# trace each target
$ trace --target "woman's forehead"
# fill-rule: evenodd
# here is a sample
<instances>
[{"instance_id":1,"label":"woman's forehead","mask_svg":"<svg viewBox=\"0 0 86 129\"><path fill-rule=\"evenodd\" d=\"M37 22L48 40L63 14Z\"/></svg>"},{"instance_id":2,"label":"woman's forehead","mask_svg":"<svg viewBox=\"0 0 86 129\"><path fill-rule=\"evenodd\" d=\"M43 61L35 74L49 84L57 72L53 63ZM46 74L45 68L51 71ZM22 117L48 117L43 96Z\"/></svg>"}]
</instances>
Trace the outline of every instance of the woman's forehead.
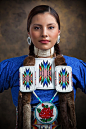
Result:
<instances>
[{"instance_id":1,"label":"woman's forehead","mask_svg":"<svg viewBox=\"0 0 86 129\"><path fill-rule=\"evenodd\" d=\"M48 12L44 12L46 13L40 13L36 15L32 18L32 20L31 24L35 24L40 23L38 24L47 23L48 24L53 23L57 23L55 17L51 14Z\"/></svg>"}]
</instances>

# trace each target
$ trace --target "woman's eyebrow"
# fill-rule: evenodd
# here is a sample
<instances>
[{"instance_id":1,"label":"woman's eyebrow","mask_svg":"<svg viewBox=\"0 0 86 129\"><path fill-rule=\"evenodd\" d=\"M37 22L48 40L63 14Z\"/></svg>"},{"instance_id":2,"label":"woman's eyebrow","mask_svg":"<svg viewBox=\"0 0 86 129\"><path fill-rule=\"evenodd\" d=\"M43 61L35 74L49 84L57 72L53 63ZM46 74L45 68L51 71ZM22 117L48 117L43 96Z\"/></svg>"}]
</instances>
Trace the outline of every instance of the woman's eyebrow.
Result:
<instances>
[{"instance_id":1,"label":"woman's eyebrow","mask_svg":"<svg viewBox=\"0 0 86 129\"><path fill-rule=\"evenodd\" d=\"M34 24L32 25L43 26L40 24Z\"/></svg>"},{"instance_id":2,"label":"woman's eyebrow","mask_svg":"<svg viewBox=\"0 0 86 129\"><path fill-rule=\"evenodd\" d=\"M47 26L50 25L57 25L54 23L51 23L47 24ZM32 25L43 26L40 24L34 24Z\"/></svg>"},{"instance_id":3,"label":"woman's eyebrow","mask_svg":"<svg viewBox=\"0 0 86 129\"><path fill-rule=\"evenodd\" d=\"M47 25L57 25L54 23L50 23Z\"/></svg>"}]
</instances>

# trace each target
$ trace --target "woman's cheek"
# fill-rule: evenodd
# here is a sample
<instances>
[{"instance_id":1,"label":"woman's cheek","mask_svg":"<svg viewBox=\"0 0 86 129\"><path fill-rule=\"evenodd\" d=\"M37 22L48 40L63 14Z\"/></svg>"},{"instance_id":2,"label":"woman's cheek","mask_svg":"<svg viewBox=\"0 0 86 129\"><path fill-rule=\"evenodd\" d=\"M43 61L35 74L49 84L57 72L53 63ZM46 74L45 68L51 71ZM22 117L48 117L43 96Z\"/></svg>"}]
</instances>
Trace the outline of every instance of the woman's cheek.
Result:
<instances>
[{"instance_id":1,"label":"woman's cheek","mask_svg":"<svg viewBox=\"0 0 86 129\"><path fill-rule=\"evenodd\" d=\"M58 31L56 31L52 33L52 38L57 38L58 36Z\"/></svg>"},{"instance_id":2,"label":"woman's cheek","mask_svg":"<svg viewBox=\"0 0 86 129\"><path fill-rule=\"evenodd\" d=\"M32 32L31 35L31 37L35 39L39 37L39 33L37 32Z\"/></svg>"}]
</instances>

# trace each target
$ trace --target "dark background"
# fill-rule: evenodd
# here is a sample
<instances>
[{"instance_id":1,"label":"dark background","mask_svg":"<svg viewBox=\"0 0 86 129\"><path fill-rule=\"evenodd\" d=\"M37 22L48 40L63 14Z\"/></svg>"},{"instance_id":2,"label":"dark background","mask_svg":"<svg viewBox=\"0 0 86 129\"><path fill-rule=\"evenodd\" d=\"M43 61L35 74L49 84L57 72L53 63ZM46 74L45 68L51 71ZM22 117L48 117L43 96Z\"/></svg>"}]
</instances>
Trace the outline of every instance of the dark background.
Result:
<instances>
[{"instance_id":1,"label":"dark background","mask_svg":"<svg viewBox=\"0 0 86 129\"><path fill-rule=\"evenodd\" d=\"M60 17L61 25L61 39L60 46L62 54L78 58L86 62L86 36L85 38L86 32L86 7L85 0L36 0L1 0L0 3L0 62L3 60L13 57L21 56L23 55L27 55L28 53L28 45L26 40L27 38L27 29L26 31L27 25L27 17L31 9L35 6L41 4L47 4L54 8L58 13ZM15 111L15 107L12 101L11 93L10 89L0 94L0 129L14 129L15 127L15 119L16 115ZM79 89L78 88L77 93L76 100L75 100L77 124L77 129L86 129L86 95Z\"/></svg>"}]
</instances>

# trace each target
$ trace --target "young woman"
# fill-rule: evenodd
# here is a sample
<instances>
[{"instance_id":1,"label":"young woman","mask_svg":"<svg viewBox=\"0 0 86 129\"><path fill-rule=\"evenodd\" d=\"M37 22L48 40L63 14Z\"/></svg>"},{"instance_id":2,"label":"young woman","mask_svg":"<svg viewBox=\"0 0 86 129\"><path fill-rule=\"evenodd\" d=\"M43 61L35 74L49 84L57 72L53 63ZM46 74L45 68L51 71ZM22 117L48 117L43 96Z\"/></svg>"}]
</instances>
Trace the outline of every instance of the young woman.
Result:
<instances>
[{"instance_id":1,"label":"young woman","mask_svg":"<svg viewBox=\"0 0 86 129\"><path fill-rule=\"evenodd\" d=\"M29 36L28 41L29 42L29 56L27 55L19 57L8 59L1 62L0 65L1 70L0 70L0 92L2 92L10 87L11 89L14 105L17 107L18 106L18 95L21 98L19 99L19 104L23 101L21 101L22 96L26 96L25 95L21 93L19 94L19 68L24 65L34 65L35 62L34 60L35 58L55 58L56 65L67 65L72 67L72 80L73 80L74 101L76 96L76 90L77 90L77 88L80 88L85 93L86 93L86 63L81 60L72 57L62 56L60 52L59 46L58 44L60 39L60 20L59 20L59 15L56 13L56 11L50 7L46 5L37 6L31 10L31 12L29 13L28 20L27 20L27 31L28 31L28 36ZM58 97L58 94L54 97L53 102L56 106L58 108L58 111L60 112L59 115L55 123L48 125L45 126L45 128L53 128L59 129L60 127L62 127L62 129L75 129L76 124L75 124L75 113L73 112L73 118L70 118L71 117L66 114L65 113L71 112L69 114L72 114L72 111L74 111L73 93L70 95L67 96L67 94L66 93L63 95L62 94L59 94L59 97ZM30 94L27 95L29 97L27 99L29 98L28 103L31 104L32 109L34 111L34 106L36 106L39 103L39 100L37 98L36 95L39 96L39 97L42 101L50 101L51 98L53 97L56 91L54 88L53 90L42 90L41 91L39 90L38 89L35 91L36 95L34 95L33 93L31 93L31 97L30 97ZM35 124L35 120L32 120L32 128L43 128L43 126L42 125L38 126L37 124ZM73 110L71 110L72 109L71 105L69 109L67 107L68 104L72 103ZM70 99L70 102L68 103L68 99ZM20 128L22 128L22 125L20 125ZM70 111L65 111L70 109ZM61 114L61 111L62 111L63 115ZM60 103L60 107L59 107L59 103ZM74 121L72 121L74 117ZM19 119L19 121L23 121ZM25 127L25 129L27 129L27 127ZM23 113L20 113L20 115ZM62 98L64 98L63 100ZM61 103L63 104L61 105ZM59 123L59 121L61 122ZM60 126L61 124L62 126ZM60 102L59 99L60 99ZM60 117L60 120L59 117ZM24 102L25 103L25 101ZM22 108L21 109L22 110Z\"/></svg>"}]
</instances>

